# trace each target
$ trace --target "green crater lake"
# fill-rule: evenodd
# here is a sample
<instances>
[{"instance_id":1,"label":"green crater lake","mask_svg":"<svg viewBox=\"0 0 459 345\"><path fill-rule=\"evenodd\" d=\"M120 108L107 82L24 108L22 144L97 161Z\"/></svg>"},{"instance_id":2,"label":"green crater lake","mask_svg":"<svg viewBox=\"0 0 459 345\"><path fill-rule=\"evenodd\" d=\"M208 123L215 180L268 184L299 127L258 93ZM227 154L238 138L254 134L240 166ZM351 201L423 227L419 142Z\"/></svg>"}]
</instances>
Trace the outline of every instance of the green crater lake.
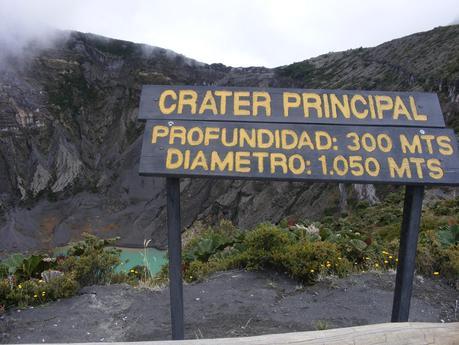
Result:
<instances>
[{"instance_id":1,"label":"green crater lake","mask_svg":"<svg viewBox=\"0 0 459 345\"><path fill-rule=\"evenodd\" d=\"M114 247L117 249L121 250L120 257L122 262L116 269L116 271L121 272L127 272L133 267L140 265L145 265L144 258L145 248L140 248ZM151 274L154 275L160 271L162 264L163 266L167 261L166 251L155 249L157 248L147 248L146 253L148 264ZM68 245L63 247L59 247L54 250L54 255L66 255L68 249Z\"/></svg>"},{"instance_id":2,"label":"green crater lake","mask_svg":"<svg viewBox=\"0 0 459 345\"><path fill-rule=\"evenodd\" d=\"M122 271L127 272L133 267L140 265L145 265L143 256L144 254L144 248L135 248L115 247L121 250L120 256L122 263L115 269L118 271ZM159 272L161 268L161 266L167 263L166 251L159 250L155 248L147 248L146 252L148 264L151 274L153 275Z\"/></svg>"}]
</instances>

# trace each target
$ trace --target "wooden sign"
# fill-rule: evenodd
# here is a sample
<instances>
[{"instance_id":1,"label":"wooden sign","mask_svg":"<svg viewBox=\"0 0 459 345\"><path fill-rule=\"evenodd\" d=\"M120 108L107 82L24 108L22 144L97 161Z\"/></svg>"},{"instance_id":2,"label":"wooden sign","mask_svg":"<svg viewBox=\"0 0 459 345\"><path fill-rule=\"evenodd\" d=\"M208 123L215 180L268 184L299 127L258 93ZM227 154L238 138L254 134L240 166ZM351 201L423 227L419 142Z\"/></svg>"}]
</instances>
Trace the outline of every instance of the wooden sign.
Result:
<instances>
[{"instance_id":1,"label":"wooden sign","mask_svg":"<svg viewBox=\"0 0 459 345\"><path fill-rule=\"evenodd\" d=\"M155 119L172 120L219 121L290 123L309 123L386 126L445 127L445 125L438 99L435 93L407 92L360 91L263 88L200 86L166 86L146 85L142 90L139 112L139 119L148 120Z\"/></svg>"},{"instance_id":2,"label":"wooden sign","mask_svg":"<svg viewBox=\"0 0 459 345\"><path fill-rule=\"evenodd\" d=\"M147 121L141 156L140 171L141 175L180 176L194 176L288 180L339 181L374 183L409 184L456 184L459 179L459 164L456 140L453 130L434 128L388 128L364 126L339 126L226 122L166 121Z\"/></svg>"},{"instance_id":3,"label":"wooden sign","mask_svg":"<svg viewBox=\"0 0 459 345\"><path fill-rule=\"evenodd\" d=\"M297 181L321 181L404 184L406 188L392 316L394 322L408 321L415 264L416 247L422 211L422 201L425 185L459 185L459 165L457 139L453 131L446 129L437 96L430 93L329 90L278 89L237 87L177 86L164 86L146 85L142 90L138 119L146 120L139 170L140 175L166 176L172 339L184 339L180 209L180 177L206 177L262 179Z\"/></svg>"}]
</instances>

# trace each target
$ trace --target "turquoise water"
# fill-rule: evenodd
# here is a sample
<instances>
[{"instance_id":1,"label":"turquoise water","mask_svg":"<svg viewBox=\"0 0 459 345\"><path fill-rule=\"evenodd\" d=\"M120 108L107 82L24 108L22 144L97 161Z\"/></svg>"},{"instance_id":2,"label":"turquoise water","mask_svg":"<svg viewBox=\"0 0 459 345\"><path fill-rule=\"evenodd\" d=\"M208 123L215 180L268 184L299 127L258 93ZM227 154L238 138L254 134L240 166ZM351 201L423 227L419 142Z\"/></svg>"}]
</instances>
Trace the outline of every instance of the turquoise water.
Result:
<instances>
[{"instance_id":1,"label":"turquoise water","mask_svg":"<svg viewBox=\"0 0 459 345\"><path fill-rule=\"evenodd\" d=\"M144 256L144 249L136 248L132 248L116 247L121 250L120 257L122 261L121 265L117 267L117 271L122 271L126 272L133 267L139 265L145 265ZM162 265L164 265L168 261L166 257L166 251L162 251L155 248L147 248L146 253L148 265L150 271L152 275L153 275L159 272Z\"/></svg>"},{"instance_id":2,"label":"turquoise water","mask_svg":"<svg viewBox=\"0 0 459 345\"><path fill-rule=\"evenodd\" d=\"M116 271L121 272L127 272L133 267L140 265L145 265L144 257L145 249L141 248L114 247L121 250L120 256L122 263L116 269ZM166 251L159 250L155 248L147 248L146 251L147 260L149 269L152 275L157 274L160 270L162 265L168 262L167 261ZM54 255L66 255L68 247L59 247L54 250Z\"/></svg>"}]
</instances>

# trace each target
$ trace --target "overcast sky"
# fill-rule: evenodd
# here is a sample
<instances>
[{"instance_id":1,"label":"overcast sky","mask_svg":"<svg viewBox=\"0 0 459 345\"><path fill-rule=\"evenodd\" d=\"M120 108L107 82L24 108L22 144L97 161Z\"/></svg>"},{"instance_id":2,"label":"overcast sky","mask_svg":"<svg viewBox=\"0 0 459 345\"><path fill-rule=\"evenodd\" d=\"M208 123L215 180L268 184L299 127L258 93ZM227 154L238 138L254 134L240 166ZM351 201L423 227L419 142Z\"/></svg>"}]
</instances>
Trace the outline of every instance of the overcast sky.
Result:
<instances>
[{"instance_id":1,"label":"overcast sky","mask_svg":"<svg viewBox=\"0 0 459 345\"><path fill-rule=\"evenodd\" d=\"M271 67L288 64L332 51L338 51L352 48L374 46L389 40L413 33L459 22L459 11L458 0L381 0L377 1L359 0L204 0L197 1L157 0L80 0L76 1L64 0L0 0L0 37L10 45L18 45L22 40L35 35L44 36L46 27L95 33L102 35L170 49L200 61L208 63L220 62L232 66L263 66Z\"/></svg>"}]
</instances>

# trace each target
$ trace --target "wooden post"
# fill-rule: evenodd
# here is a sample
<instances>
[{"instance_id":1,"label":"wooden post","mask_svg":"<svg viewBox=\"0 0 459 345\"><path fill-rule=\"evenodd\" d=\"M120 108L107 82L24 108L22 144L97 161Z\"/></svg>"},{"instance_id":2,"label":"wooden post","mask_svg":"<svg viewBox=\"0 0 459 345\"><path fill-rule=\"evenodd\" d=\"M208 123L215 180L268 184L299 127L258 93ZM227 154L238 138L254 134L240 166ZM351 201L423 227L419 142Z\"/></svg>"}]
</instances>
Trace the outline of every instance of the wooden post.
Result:
<instances>
[{"instance_id":1,"label":"wooden post","mask_svg":"<svg viewBox=\"0 0 459 345\"><path fill-rule=\"evenodd\" d=\"M170 302L171 317L172 337L173 340L180 340L184 339L184 324L183 301L182 269L181 260L181 229L180 206L180 178L166 178L167 202L167 213L168 235L169 274Z\"/></svg>"},{"instance_id":2,"label":"wooden post","mask_svg":"<svg viewBox=\"0 0 459 345\"><path fill-rule=\"evenodd\" d=\"M423 195L424 191L424 186L406 186L405 195L402 224L401 228L400 243L395 288L391 322L407 322L409 317L409 313L415 267L415 260L417 245L421 216Z\"/></svg>"}]
</instances>

